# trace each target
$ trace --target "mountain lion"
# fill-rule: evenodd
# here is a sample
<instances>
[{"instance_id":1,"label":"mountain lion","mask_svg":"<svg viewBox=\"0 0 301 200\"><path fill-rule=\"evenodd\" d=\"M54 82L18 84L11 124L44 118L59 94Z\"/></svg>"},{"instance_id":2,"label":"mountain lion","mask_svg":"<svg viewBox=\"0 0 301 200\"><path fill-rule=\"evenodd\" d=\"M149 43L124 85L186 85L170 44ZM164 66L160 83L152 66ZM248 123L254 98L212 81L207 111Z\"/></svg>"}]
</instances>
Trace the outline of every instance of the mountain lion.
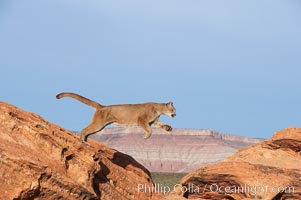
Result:
<instances>
[{"instance_id":1,"label":"mountain lion","mask_svg":"<svg viewBox=\"0 0 301 200\"><path fill-rule=\"evenodd\" d=\"M172 102L166 103L154 103L132 104L127 104L113 105L105 106L84 97L74 93L66 93L61 93L56 96L57 100L64 97L70 97L90 106L94 107L96 110L92 119L91 123L85 128L81 132L80 137L81 141L86 142L88 136L102 130L104 128L109 124L121 126L139 126L143 128L145 132L144 139L148 139L152 134L151 125L167 130L165 131L171 131L172 127L159 121L160 114L163 114L172 117L176 117L176 110L174 107Z\"/></svg>"}]
</instances>

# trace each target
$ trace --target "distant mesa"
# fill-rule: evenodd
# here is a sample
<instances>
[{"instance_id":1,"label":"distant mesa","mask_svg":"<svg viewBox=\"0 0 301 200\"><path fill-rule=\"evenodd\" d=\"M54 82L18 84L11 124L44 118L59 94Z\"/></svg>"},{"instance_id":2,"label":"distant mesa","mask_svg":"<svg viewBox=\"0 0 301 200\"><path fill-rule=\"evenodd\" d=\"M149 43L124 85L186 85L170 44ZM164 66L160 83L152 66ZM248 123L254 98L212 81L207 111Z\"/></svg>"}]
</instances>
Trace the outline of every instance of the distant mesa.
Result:
<instances>
[{"instance_id":1,"label":"distant mesa","mask_svg":"<svg viewBox=\"0 0 301 200\"><path fill-rule=\"evenodd\" d=\"M160 129L153 129L152 137L147 140L143 140L143 130L135 127L130 127L128 128L108 128L91 136L92 138L105 144L119 151L130 155L152 172L190 172L198 168L203 165L215 163L233 154L242 148L259 143L262 140L220 133L215 131L209 130L174 129L171 133Z\"/></svg>"}]
</instances>

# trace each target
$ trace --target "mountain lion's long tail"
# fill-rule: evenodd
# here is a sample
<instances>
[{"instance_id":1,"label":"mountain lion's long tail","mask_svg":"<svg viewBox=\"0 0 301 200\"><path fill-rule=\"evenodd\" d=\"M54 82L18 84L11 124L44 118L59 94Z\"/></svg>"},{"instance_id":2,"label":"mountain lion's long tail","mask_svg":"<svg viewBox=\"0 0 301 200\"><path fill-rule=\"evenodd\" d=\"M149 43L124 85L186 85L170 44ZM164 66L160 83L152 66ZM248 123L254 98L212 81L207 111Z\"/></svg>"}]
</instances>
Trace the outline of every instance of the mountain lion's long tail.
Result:
<instances>
[{"instance_id":1,"label":"mountain lion's long tail","mask_svg":"<svg viewBox=\"0 0 301 200\"><path fill-rule=\"evenodd\" d=\"M58 99L65 97L70 97L75 99L83 103L93 107L97 109L104 107L104 106L98 103L84 97L80 95L74 93L64 92L62 93L61 93L57 95L56 96L57 100Z\"/></svg>"}]
</instances>

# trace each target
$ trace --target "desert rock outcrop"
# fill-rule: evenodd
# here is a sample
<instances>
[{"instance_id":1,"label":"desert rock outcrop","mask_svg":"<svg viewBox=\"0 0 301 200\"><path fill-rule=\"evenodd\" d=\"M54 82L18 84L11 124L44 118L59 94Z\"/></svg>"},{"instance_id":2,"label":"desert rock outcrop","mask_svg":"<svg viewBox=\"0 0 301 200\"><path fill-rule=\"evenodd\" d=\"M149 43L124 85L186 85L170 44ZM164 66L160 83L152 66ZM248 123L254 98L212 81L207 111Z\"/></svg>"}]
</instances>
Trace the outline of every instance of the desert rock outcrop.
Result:
<instances>
[{"instance_id":1,"label":"desert rock outcrop","mask_svg":"<svg viewBox=\"0 0 301 200\"><path fill-rule=\"evenodd\" d=\"M71 132L64 129L45 120L36 114L23 111L12 105L0 101L0 186L0 199L96 199L161 199L160 195L150 192L138 192L137 185L140 184L151 187L153 185L149 171L131 157L110 148L102 144L90 140L88 145L81 143L78 137Z\"/></svg>"},{"instance_id":2,"label":"desert rock outcrop","mask_svg":"<svg viewBox=\"0 0 301 200\"><path fill-rule=\"evenodd\" d=\"M271 200L290 199L292 200L301 199L301 129L291 127L286 129L276 132L272 138L242 150L220 162L216 164L205 166L185 176L180 182L181 186L179 186L173 195L178 195L190 199L233 199L237 200L244 199L260 199Z\"/></svg>"}]
</instances>

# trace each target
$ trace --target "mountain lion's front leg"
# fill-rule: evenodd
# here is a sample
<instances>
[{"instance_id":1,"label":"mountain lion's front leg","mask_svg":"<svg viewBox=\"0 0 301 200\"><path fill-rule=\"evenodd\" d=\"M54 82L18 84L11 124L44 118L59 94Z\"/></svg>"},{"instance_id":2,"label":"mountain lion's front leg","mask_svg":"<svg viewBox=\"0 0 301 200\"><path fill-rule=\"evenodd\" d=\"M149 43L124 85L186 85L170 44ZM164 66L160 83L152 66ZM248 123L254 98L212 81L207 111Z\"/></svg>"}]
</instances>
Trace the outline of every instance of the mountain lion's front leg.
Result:
<instances>
[{"instance_id":1,"label":"mountain lion's front leg","mask_svg":"<svg viewBox=\"0 0 301 200\"><path fill-rule=\"evenodd\" d=\"M142 118L138 120L138 125L142 128L144 129L145 133L144 139L148 139L152 134L152 131L150 126L148 122Z\"/></svg>"},{"instance_id":2,"label":"mountain lion's front leg","mask_svg":"<svg viewBox=\"0 0 301 200\"><path fill-rule=\"evenodd\" d=\"M164 123L157 120L155 121L154 121L152 125L159 128L165 129L167 131L172 131L172 127L170 125L164 124Z\"/></svg>"}]
</instances>

